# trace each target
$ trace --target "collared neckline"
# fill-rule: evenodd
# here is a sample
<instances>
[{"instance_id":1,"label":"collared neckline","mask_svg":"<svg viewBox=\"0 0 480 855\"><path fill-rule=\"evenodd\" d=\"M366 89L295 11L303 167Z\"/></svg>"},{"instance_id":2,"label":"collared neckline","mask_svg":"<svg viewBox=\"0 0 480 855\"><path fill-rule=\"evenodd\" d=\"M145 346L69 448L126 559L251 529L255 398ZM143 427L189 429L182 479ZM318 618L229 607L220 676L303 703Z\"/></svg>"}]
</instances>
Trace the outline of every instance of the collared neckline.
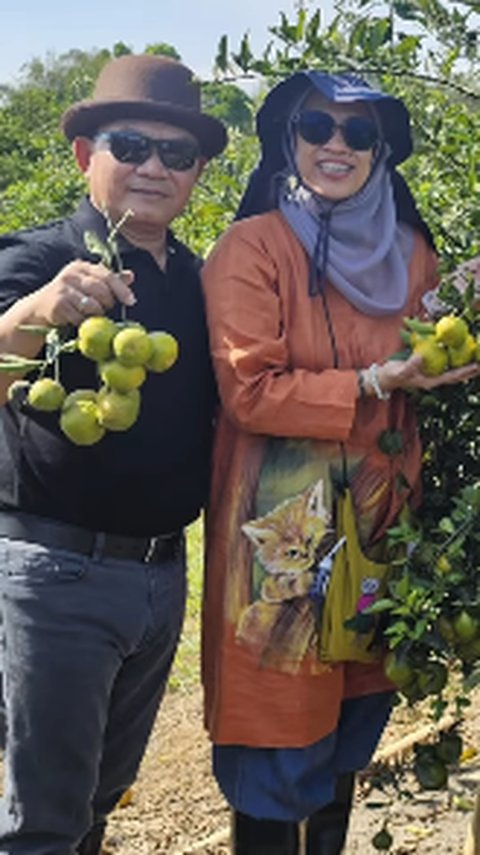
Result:
<instances>
[{"instance_id":1,"label":"collared neckline","mask_svg":"<svg viewBox=\"0 0 480 855\"><path fill-rule=\"evenodd\" d=\"M76 210L73 214L71 220L76 230L82 233L82 241L83 239L83 233L88 230L96 233L101 240L106 240L108 232L107 222L104 216L93 204L88 196L84 196L81 200ZM117 239L119 250L123 255L140 252L146 252L150 255L147 250L133 244L120 233ZM177 254L178 243L171 230L167 228L166 239L167 258Z\"/></svg>"}]
</instances>

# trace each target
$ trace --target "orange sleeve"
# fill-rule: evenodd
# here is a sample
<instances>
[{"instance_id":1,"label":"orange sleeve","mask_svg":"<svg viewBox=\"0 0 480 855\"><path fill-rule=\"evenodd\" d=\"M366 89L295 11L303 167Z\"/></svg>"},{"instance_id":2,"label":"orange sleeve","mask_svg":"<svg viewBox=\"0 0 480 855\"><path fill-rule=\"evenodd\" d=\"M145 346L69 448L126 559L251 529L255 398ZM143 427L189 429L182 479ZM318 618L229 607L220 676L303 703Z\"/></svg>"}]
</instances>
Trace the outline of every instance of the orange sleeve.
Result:
<instances>
[{"instance_id":1,"label":"orange sleeve","mask_svg":"<svg viewBox=\"0 0 480 855\"><path fill-rule=\"evenodd\" d=\"M289 344L285 328L285 306L279 291L279 278L276 263L261 237L253 230L245 230L239 222L222 238L204 266L203 277L212 353L223 405L230 418L241 428L251 433L331 440L344 440L348 438L354 420L357 394L356 371L328 369L317 371L292 366L289 352Z\"/></svg>"}]
</instances>

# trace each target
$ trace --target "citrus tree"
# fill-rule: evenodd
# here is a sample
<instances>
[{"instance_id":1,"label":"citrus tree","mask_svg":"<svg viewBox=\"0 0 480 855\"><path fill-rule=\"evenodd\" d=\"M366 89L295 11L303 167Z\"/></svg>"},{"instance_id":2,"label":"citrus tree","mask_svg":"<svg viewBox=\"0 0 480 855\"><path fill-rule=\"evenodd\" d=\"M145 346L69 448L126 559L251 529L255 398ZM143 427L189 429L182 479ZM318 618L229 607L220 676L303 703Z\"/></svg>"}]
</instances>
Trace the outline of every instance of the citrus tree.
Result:
<instances>
[{"instance_id":1,"label":"citrus tree","mask_svg":"<svg viewBox=\"0 0 480 855\"><path fill-rule=\"evenodd\" d=\"M112 48L88 52L73 49L57 57L49 56L44 60L37 59L25 66L19 84L0 87L0 231L5 232L39 224L72 212L85 189L83 177L76 166L69 146L59 129L60 116L71 103L89 97L99 71L109 59L131 53L131 48L123 42L117 42ZM243 89L232 83L224 84L214 81L205 81L202 96L205 109L225 122L231 130L229 147L220 159L209 165L189 207L177 230L197 252L204 253L229 222L243 188L246 174L252 169L258 147L253 136L253 102ZM145 46L145 53L181 58L175 48L164 43L154 43Z\"/></svg>"}]
</instances>

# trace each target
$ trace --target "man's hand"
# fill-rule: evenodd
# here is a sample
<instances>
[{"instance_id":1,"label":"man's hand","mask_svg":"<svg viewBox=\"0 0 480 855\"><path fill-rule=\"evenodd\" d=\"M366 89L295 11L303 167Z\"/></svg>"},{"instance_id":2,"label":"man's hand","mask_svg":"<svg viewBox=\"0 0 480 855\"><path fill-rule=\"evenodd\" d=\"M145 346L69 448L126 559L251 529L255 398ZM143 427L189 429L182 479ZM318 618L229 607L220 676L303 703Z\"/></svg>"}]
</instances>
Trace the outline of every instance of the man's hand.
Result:
<instances>
[{"instance_id":1,"label":"man's hand","mask_svg":"<svg viewBox=\"0 0 480 855\"><path fill-rule=\"evenodd\" d=\"M101 263L95 264L81 260L76 260L66 265L48 284L26 297L31 315L30 323L52 326L62 326L68 324L78 326L86 316L103 314L114 306L116 301L131 307L135 302L135 296L130 286L134 277L132 271L124 271L120 273L114 273Z\"/></svg>"}]
</instances>

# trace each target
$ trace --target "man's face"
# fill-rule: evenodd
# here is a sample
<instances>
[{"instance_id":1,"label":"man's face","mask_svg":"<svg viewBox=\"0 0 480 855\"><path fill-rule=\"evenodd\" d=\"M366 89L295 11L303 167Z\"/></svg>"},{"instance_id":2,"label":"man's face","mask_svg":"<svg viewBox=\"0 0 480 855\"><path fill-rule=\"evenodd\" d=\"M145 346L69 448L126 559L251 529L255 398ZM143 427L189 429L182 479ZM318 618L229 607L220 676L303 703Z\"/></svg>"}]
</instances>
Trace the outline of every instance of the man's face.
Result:
<instances>
[{"instance_id":1,"label":"man's face","mask_svg":"<svg viewBox=\"0 0 480 855\"><path fill-rule=\"evenodd\" d=\"M106 210L114 223L129 209L133 210L135 230L143 229L149 232L155 229L164 229L186 206L195 183L202 170L204 161L199 158L185 172L164 166L155 150L142 164L121 162L113 155L107 137L101 136L111 131L133 131L155 140L185 140L195 143L194 137L188 131L160 122L131 119L115 121L101 128L94 141L79 137L75 142L75 151L78 162L87 179L92 202L101 211Z\"/></svg>"}]
</instances>

